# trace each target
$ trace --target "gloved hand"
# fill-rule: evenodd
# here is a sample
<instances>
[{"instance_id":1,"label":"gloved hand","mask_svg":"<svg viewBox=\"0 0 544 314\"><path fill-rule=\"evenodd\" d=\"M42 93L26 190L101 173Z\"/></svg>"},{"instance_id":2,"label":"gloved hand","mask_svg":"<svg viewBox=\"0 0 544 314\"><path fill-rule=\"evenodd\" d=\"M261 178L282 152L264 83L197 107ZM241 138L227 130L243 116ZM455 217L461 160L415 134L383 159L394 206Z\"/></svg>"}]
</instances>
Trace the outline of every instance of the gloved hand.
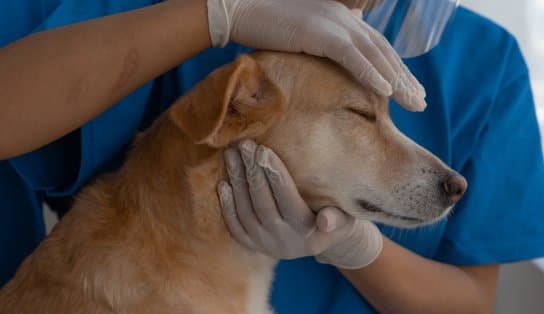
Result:
<instances>
[{"instance_id":1,"label":"gloved hand","mask_svg":"<svg viewBox=\"0 0 544 314\"><path fill-rule=\"evenodd\" d=\"M302 52L312 55L326 57L338 63L353 74L362 84L369 87L384 96L391 96L408 110L423 111L426 106L424 89L408 69L386 39L340 2L328 0L207 0L210 36L214 46L224 46L231 40L246 46L259 49L293 52Z\"/></svg>"},{"instance_id":2,"label":"gloved hand","mask_svg":"<svg viewBox=\"0 0 544 314\"><path fill-rule=\"evenodd\" d=\"M231 148L225 152L226 163L231 185L224 181L219 184L218 190L224 218L231 235L242 245L277 259L292 259L307 256L316 256L317 261L348 269L360 268L368 265L380 254L383 241L381 233L372 222L355 219L337 208L327 208L320 210L317 216L310 210L299 194L293 181L279 157L269 149L262 146L257 146L253 141L245 140L239 144L240 151Z\"/></svg>"}]
</instances>

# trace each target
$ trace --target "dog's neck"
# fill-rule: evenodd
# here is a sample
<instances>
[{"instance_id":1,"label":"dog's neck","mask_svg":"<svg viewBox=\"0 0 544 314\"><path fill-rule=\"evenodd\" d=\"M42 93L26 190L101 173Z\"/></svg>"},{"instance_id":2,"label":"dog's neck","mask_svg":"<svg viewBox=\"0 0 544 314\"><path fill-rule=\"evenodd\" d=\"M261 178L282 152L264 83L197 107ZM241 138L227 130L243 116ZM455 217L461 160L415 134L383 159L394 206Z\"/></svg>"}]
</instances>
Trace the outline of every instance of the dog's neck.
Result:
<instances>
[{"instance_id":1,"label":"dog's neck","mask_svg":"<svg viewBox=\"0 0 544 314\"><path fill-rule=\"evenodd\" d=\"M138 247L137 252L145 252L147 257L138 262L139 267L124 270L121 283L113 283L108 287L116 292L104 296L112 305L116 302L108 299L109 295L123 296L119 300L130 300L135 281L139 284L151 277L157 286L169 287L167 295L173 305L184 295L186 287L191 287L191 293L198 295L213 295L214 302L199 305L203 313L268 313L268 292L275 260L244 248L231 237L222 218L216 187L219 181L227 177L221 150L195 144L164 114L150 129L138 137L123 167L114 175L104 179L87 192L91 198L93 193L102 195L96 199L102 202L97 212L100 221L107 220L118 222L113 230L111 225L98 224L98 234L113 233L117 243L127 243L128 250L122 254L111 254L119 260L118 256L133 256L133 248ZM74 249L81 246L81 241L72 241ZM94 279L93 267L88 266L89 276ZM142 275L141 268L149 271ZM103 265L99 262L90 265ZM98 286L98 293L103 293ZM125 248L115 248L120 251ZM181 296L175 293L181 291Z\"/></svg>"},{"instance_id":2,"label":"dog's neck","mask_svg":"<svg viewBox=\"0 0 544 314\"><path fill-rule=\"evenodd\" d=\"M120 196L126 208L135 208L151 220L160 222L172 228L169 232L182 230L186 232L190 230L203 239L230 238L223 222L216 189L218 182L226 178L226 173L221 150L202 145L196 145L171 121L167 115L163 115L153 126L136 140L135 145L121 172L121 185L130 185L130 195L124 195Z\"/></svg>"}]
</instances>

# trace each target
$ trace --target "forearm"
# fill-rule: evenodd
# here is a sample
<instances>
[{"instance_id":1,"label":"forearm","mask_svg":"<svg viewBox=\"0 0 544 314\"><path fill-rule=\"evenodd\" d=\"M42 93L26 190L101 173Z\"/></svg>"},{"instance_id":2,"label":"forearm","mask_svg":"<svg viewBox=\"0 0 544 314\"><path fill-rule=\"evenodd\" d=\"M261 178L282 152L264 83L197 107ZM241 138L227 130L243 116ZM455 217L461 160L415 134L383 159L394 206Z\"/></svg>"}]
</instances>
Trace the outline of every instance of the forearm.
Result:
<instances>
[{"instance_id":1,"label":"forearm","mask_svg":"<svg viewBox=\"0 0 544 314\"><path fill-rule=\"evenodd\" d=\"M0 49L0 160L36 149L76 129L102 112L143 84L211 45L208 30L206 0L171 0L158 5L35 34Z\"/></svg>"},{"instance_id":2,"label":"forearm","mask_svg":"<svg viewBox=\"0 0 544 314\"><path fill-rule=\"evenodd\" d=\"M480 279L476 280L473 273L468 273L461 268L432 261L419 256L401 247L390 240L384 237L384 247L380 256L368 267L357 270L341 270L346 277L365 298L381 313L430 313L434 314L443 313L492 313L497 266L491 266L476 274Z\"/></svg>"}]
</instances>

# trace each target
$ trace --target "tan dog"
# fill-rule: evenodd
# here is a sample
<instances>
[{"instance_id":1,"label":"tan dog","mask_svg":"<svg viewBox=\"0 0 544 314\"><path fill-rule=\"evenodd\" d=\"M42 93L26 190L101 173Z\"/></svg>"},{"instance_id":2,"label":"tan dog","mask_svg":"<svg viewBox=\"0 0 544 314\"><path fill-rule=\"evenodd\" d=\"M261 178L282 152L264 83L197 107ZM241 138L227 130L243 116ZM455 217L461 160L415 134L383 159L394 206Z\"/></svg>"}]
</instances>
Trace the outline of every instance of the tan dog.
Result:
<instances>
[{"instance_id":1,"label":"tan dog","mask_svg":"<svg viewBox=\"0 0 544 314\"><path fill-rule=\"evenodd\" d=\"M267 299L275 260L246 250L231 239L222 219L216 191L217 182L226 178L222 152L226 146L243 138L253 138L275 150L285 162L306 201L315 210L327 206L337 206L358 217L400 226L412 226L435 221L444 216L466 188L466 182L435 157L402 135L394 126L388 115L388 101L363 88L339 68L325 60L308 56L276 53L259 53L252 56L242 56L236 62L218 69L179 101L146 132L138 137L125 165L116 173L104 176L81 193L76 204L32 255L26 259L12 280L0 291L0 313L270 313Z\"/></svg>"}]
</instances>

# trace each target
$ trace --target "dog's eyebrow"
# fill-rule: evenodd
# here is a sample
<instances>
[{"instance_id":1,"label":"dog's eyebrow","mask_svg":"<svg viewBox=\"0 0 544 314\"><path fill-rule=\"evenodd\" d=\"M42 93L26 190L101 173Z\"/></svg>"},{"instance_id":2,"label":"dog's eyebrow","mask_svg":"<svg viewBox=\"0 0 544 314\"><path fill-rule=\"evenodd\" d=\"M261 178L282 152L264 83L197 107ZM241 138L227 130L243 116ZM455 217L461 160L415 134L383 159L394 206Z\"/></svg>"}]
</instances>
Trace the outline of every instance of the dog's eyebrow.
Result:
<instances>
[{"instance_id":1,"label":"dog's eyebrow","mask_svg":"<svg viewBox=\"0 0 544 314\"><path fill-rule=\"evenodd\" d=\"M373 107L373 104L377 103L378 101L377 97L371 93L367 92L348 92L344 93L343 92L340 102L343 106L347 107L367 109Z\"/></svg>"}]
</instances>

